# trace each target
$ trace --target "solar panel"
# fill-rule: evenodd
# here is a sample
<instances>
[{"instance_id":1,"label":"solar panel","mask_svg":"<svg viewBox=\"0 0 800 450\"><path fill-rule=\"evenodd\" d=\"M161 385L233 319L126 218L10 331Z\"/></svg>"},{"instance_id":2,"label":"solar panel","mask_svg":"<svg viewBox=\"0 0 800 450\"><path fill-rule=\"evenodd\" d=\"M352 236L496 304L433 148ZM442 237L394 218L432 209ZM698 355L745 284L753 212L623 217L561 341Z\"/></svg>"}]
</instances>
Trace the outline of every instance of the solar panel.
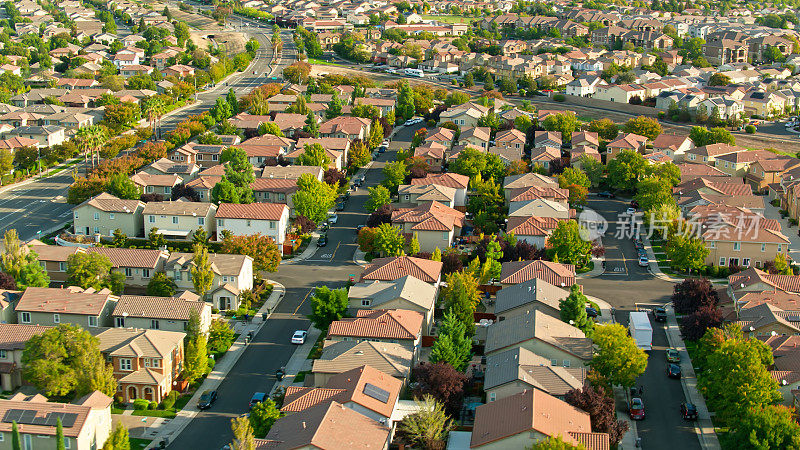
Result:
<instances>
[{"instance_id":1,"label":"solar panel","mask_svg":"<svg viewBox=\"0 0 800 450\"><path fill-rule=\"evenodd\" d=\"M61 418L63 427L73 427L79 414L74 413L69 413L51 412L43 416L37 416L38 411L34 410L8 409L5 414L2 421L6 423L16 422L20 424L25 424L43 426L57 426L58 419Z\"/></svg>"},{"instance_id":2,"label":"solar panel","mask_svg":"<svg viewBox=\"0 0 800 450\"><path fill-rule=\"evenodd\" d=\"M74 413L63 413L62 423L63 427L73 427L78 417L78 414Z\"/></svg>"},{"instance_id":3,"label":"solar panel","mask_svg":"<svg viewBox=\"0 0 800 450\"><path fill-rule=\"evenodd\" d=\"M44 415L46 416L36 416L32 419L31 424L36 425L44 426L47 425L47 420L48 422L49 415Z\"/></svg>"},{"instance_id":4,"label":"solar panel","mask_svg":"<svg viewBox=\"0 0 800 450\"><path fill-rule=\"evenodd\" d=\"M8 423L14 422L15 421L19 422L19 419L22 414L24 410L16 409L11 409L7 410L3 418L3 422Z\"/></svg>"},{"instance_id":5,"label":"solar panel","mask_svg":"<svg viewBox=\"0 0 800 450\"><path fill-rule=\"evenodd\" d=\"M36 415L36 411L34 410L23 410L23 412L18 422L24 424L32 424L34 419Z\"/></svg>"},{"instance_id":6,"label":"solar panel","mask_svg":"<svg viewBox=\"0 0 800 450\"><path fill-rule=\"evenodd\" d=\"M388 391L376 386L369 383L366 383L364 387L364 394L379 401L383 403L387 403L390 395Z\"/></svg>"}]
</instances>

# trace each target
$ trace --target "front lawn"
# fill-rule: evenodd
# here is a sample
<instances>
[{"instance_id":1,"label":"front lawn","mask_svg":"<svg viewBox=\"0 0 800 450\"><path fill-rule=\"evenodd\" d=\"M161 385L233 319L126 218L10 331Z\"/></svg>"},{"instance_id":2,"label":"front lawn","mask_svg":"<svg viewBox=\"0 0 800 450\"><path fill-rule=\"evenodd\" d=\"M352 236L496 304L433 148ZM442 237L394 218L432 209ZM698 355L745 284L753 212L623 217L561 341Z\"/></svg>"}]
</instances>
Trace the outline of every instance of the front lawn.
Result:
<instances>
[{"instance_id":1,"label":"front lawn","mask_svg":"<svg viewBox=\"0 0 800 450\"><path fill-rule=\"evenodd\" d=\"M312 348L307 357L307 359L316 359L320 358L322 352L324 339L327 333L322 332Z\"/></svg>"},{"instance_id":2,"label":"front lawn","mask_svg":"<svg viewBox=\"0 0 800 450\"><path fill-rule=\"evenodd\" d=\"M132 415L137 416L157 417L168 418L174 418L177 414L175 410L159 410L134 410Z\"/></svg>"},{"instance_id":3,"label":"front lawn","mask_svg":"<svg viewBox=\"0 0 800 450\"><path fill-rule=\"evenodd\" d=\"M147 447L152 441L147 439L135 438L129 438L129 444L131 449L142 449Z\"/></svg>"}]
</instances>

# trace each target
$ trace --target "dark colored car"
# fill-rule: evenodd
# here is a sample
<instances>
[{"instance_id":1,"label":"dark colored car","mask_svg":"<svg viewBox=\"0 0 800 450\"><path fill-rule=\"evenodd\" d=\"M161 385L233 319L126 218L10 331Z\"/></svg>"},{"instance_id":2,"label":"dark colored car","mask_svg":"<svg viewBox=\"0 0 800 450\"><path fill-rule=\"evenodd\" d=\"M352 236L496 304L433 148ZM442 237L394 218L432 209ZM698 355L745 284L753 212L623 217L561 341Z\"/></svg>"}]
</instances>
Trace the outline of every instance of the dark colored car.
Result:
<instances>
[{"instance_id":1,"label":"dark colored car","mask_svg":"<svg viewBox=\"0 0 800 450\"><path fill-rule=\"evenodd\" d=\"M590 318L597 318L599 314L599 313L595 308L591 307L587 307L586 310L587 316Z\"/></svg>"},{"instance_id":2,"label":"dark colored car","mask_svg":"<svg viewBox=\"0 0 800 450\"><path fill-rule=\"evenodd\" d=\"M665 308L662 307L658 307L653 310L654 312L654 317L655 321L660 322L666 322L667 314Z\"/></svg>"},{"instance_id":3,"label":"dark colored car","mask_svg":"<svg viewBox=\"0 0 800 450\"><path fill-rule=\"evenodd\" d=\"M697 420L698 416L697 409L695 405L691 403L682 403L680 406L681 415L684 420Z\"/></svg>"},{"instance_id":4,"label":"dark colored car","mask_svg":"<svg viewBox=\"0 0 800 450\"><path fill-rule=\"evenodd\" d=\"M669 364L667 375L670 378L680 379L681 377L681 368L679 365L675 364Z\"/></svg>"},{"instance_id":5,"label":"dark colored car","mask_svg":"<svg viewBox=\"0 0 800 450\"><path fill-rule=\"evenodd\" d=\"M641 420L645 418L644 403L642 399L638 397L634 397L630 399L629 408L629 412L631 419L636 420Z\"/></svg>"},{"instance_id":6,"label":"dark colored car","mask_svg":"<svg viewBox=\"0 0 800 450\"><path fill-rule=\"evenodd\" d=\"M249 404L249 408L253 407L257 404L263 402L267 399L267 394L262 392L257 392L255 393L254 393L250 400Z\"/></svg>"},{"instance_id":7,"label":"dark colored car","mask_svg":"<svg viewBox=\"0 0 800 450\"><path fill-rule=\"evenodd\" d=\"M632 200L630 203L630 207L638 209L639 207L639 202L635 200Z\"/></svg>"},{"instance_id":8,"label":"dark colored car","mask_svg":"<svg viewBox=\"0 0 800 450\"><path fill-rule=\"evenodd\" d=\"M613 193L606 191L602 191L604 192L597 193L598 197L612 199L610 198L615 198L615 196Z\"/></svg>"},{"instance_id":9,"label":"dark colored car","mask_svg":"<svg viewBox=\"0 0 800 450\"><path fill-rule=\"evenodd\" d=\"M328 241L327 236L322 235L318 240L317 245L319 247L324 247L327 245Z\"/></svg>"},{"instance_id":10,"label":"dark colored car","mask_svg":"<svg viewBox=\"0 0 800 450\"><path fill-rule=\"evenodd\" d=\"M329 230L330 226L328 222L324 222L321 226L321 231L325 232Z\"/></svg>"},{"instance_id":11,"label":"dark colored car","mask_svg":"<svg viewBox=\"0 0 800 450\"><path fill-rule=\"evenodd\" d=\"M346 205L345 202L339 202L338 204L337 202L336 209L338 211L344 211Z\"/></svg>"},{"instance_id":12,"label":"dark colored car","mask_svg":"<svg viewBox=\"0 0 800 450\"><path fill-rule=\"evenodd\" d=\"M387 149L385 146L382 146L378 148L378 153L380 154L384 153Z\"/></svg>"},{"instance_id":13,"label":"dark colored car","mask_svg":"<svg viewBox=\"0 0 800 450\"><path fill-rule=\"evenodd\" d=\"M217 390L205 390L201 395L198 401L198 409L203 410L210 408L212 404L216 401L217 397Z\"/></svg>"},{"instance_id":14,"label":"dark colored car","mask_svg":"<svg viewBox=\"0 0 800 450\"><path fill-rule=\"evenodd\" d=\"M367 226L363 224L361 224L357 226L355 230L357 235L363 228L364 228Z\"/></svg>"}]
</instances>

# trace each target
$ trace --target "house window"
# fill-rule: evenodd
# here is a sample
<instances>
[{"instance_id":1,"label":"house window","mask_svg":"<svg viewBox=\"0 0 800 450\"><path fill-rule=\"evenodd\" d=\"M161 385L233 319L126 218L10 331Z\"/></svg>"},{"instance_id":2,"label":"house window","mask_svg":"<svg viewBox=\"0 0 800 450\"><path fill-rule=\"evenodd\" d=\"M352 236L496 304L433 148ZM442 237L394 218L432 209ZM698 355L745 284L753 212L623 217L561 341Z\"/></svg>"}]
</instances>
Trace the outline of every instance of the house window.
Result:
<instances>
[{"instance_id":1,"label":"house window","mask_svg":"<svg viewBox=\"0 0 800 450\"><path fill-rule=\"evenodd\" d=\"M496 400L496 394L495 392L491 392L489 395L489 401L492 402Z\"/></svg>"},{"instance_id":2,"label":"house window","mask_svg":"<svg viewBox=\"0 0 800 450\"><path fill-rule=\"evenodd\" d=\"M150 328L153 329L157 330L160 329L160 325L159 320L151 320L151 323Z\"/></svg>"},{"instance_id":3,"label":"house window","mask_svg":"<svg viewBox=\"0 0 800 450\"><path fill-rule=\"evenodd\" d=\"M205 218L201 217L199 217L198 220L198 225L204 226Z\"/></svg>"},{"instance_id":4,"label":"house window","mask_svg":"<svg viewBox=\"0 0 800 450\"><path fill-rule=\"evenodd\" d=\"M95 212L94 215L94 220L99 220L99 213Z\"/></svg>"},{"instance_id":5,"label":"house window","mask_svg":"<svg viewBox=\"0 0 800 450\"><path fill-rule=\"evenodd\" d=\"M115 326L118 327L125 327L125 317L116 317L115 320Z\"/></svg>"},{"instance_id":6,"label":"house window","mask_svg":"<svg viewBox=\"0 0 800 450\"><path fill-rule=\"evenodd\" d=\"M53 321L55 324L59 324L60 322L60 314L53 314Z\"/></svg>"},{"instance_id":7,"label":"house window","mask_svg":"<svg viewBox=\"0 0 800 450\"><path fill-rule=\"evenodd\" d=\"M369 307L371 304L371 300L369 299L362 299L362 303L361 301L362 306Z\"/></svg>"},{"instance_id":8,"label":"house window","mask_svg":"<svg viewBox=\"0 0 800 450\"><path fill-rule=\"evenodd\" d=\"M570 367L570 360L565 360L567 359L563 360L563 367Z\"/></svg>"},{"instance_id":9,"label":"house window","mask_svg":"<svg viewBox=\"0 0 800 450\"><path fill-rule=\"evenodd\" d=\"M756 261L755 264L756 268L761 268L761 261Z\"/></svg>"},{"instance_id":10,"label":"house window","mask_svg":"<svg viewBox=\"0 0 800 450\"><path fill-rule=\"evenodd\" d=\"M274 221L270 221L269 224L269 228L271 229L275 229L276 227L276 222Z\"/></svg>"},{"instance_id":11,"label":"house window","mask_svg":"<svg viewBox=\"0 0 800 450\"><path fill-rule=\"evenodd\" d=\"M4 433L0 432L0 442L4 442Z\"/></svg>"},{"instance_id":12,"label":"house window","mask_svg":"<svg viewBox=\"0 0 800 450\"><path fill-rule=\"evenodd\" d=\"M129 371L133 370L132 369L132 364L131 359L127 358L120 358L119 361L120 370Z\"/></svg>"},{"instance_id":13,"label":"house window","mask_svg":"<svg viewBox=\"0 0 800 450\"><path fill-rule=\"evenodd\" d=\"M68 437L64 437L64 448L66 449L70 449L71 447L71 439Z\"/></svg>"},{"instance_id":14,"label":"house window","mask_svg":"<svg viewBox=\"0 0 800 450\"><path fill-rule=\"evenodd\" d=\"M75 211L74 218L74 219L78 219L79 218L79 214L76 212Z\"/></svg>"},{"instance_id":15,"label":"house window","mask_svg":"<svg viewBox=\"0 0 800 450\"><path fill-rule=\"evenodd\" d=\"M719 266L725 266L726 264L726 258L724 257L720 257L719 264Z\"/></svg>"},{"instance_id":16,"label":"house window","mask_svg":"<svg viewBox=\"0 0 800 450\"><path fill-rule=\"evenodd\" d=\"M779 253L782 252L782 245L780 244L778 244L778 246L777 250Z\"/></svg>"},{"instance_id":17,"label":"house window","mask_svg":"<svg viewBox=\"0 0 800 450\"><path fill-rule=\"evenodd\" d=\"M145 278L150 278L150 269L142 269L142 277Z\"/></svg>"},{"instance_id":18,"label":"house window","mask_svg":"<svg viewBox=\"0 0 800 450\"><path fill-rule=\"evenodd\" d=\"M147 193L153 193L154 191L154 187L152 186L147 186L146 189Z\"/></svg>"},{"instance_id":19,"label":"house window","mask_svg":"<svg viewBox=\"0 0 800 450\"><path fill-rule=\"evenodd\" d=\"M716 245L715 241L710 241L709 244L710 244L709 246L710 248L714 248L716 247L715 243Z\"/></svg>"},{"instance_id":20,"label":"house window","mask_svg":"<svg viewBox=\"0 0 800 450\"><path fill-rule=\"evenodd\" d=\"M445 240L449 240L449 232L442 232L442 239Z\"/></svg>"},{"instance_id":21,"label":"house window","mask_svg":"<svg viewBox=\"0 0 800 450\"><path fill-rule=\"evenodd\" d=\"M761 252L765 252L766 248L766 244L764 243L762 243L761 246Z\"/></svg>"},{"instance_id":22,"label":"house window","mask_svg":"<svg viewBox=\"0 0 800 450\"><path fill-rule=\"evenodd\" d=\"M168 187L164 187L164 193L167 194L171 194L171 187L167 186Z\"/></svg>"},{"instance_id":23,"label":"house window","mask_svg":"<svg viewBox=\"0 0 800 450\"><path fill-rule=\"evenodd\" d=\"M743 258L742 263L743 266L748 267L750 266L750 262L751 262L750 258Z\"/></svg>"},{"instance_id":24,"label":"house window","mask_svg":"<svg viewBox=\"0 0 800 450\"><path fill-rule=\"evenodd\" d=\"M176 216L173 216L172 219L172 223L174 224L178 224L179 220L180 219Z\"/></svg>"},{"instance_id":25,"label":"house window","mask_svg":"<svg viewBox=\"0 0 800 450\"><path fill-rule=\"evenodd\" d=\"M558 360L556 359L551 359L551 365L554 366L558 366Z\"/></svg>"},{"instance_id":26,"label":"house window","mask_svg":"<svg viewBox=\"0 0 800 450\"><path fill-rule=\"evenodd\" d=\"M182 277L181 276L181 272L178 270L174 270L173 276L174 280L179 281L180 281Z\"/></svg>"},{"instance_id":27,"label":"house window","mask_svg":"<svg viewBox=\"0 0 800 450\"><path fill-rule=\"evenodd\" d=\"M109 220L114 220L115 218L115 214L113 213L109 213Z\"/></svg>"},{"instance_id":28,"label":"house window","mask_svg":"<svg viewBox=\"0 0 800 450\"><path fill-rule=\"evenodd\" d=\"M211 155L211 160L213 161L217 161L218 159L218 155Z\"/></svg>"},{"instance_id":29,"label":"house window","mask_svg":"<svg viewBox=\"0 0 800 450\"><path fill-rule=\"evenodd\" d=\"M217 225L220 226L224 226L224 219L217 219Z\"/></svg>"},{"instance_id":30,"label":"house window","mask_svg":"<svg viewBox=\"0 0 800 450\"><path fill-rule=\"evenodd\" d=\"M0 359L5 359L7 358L7 354L6 350L0 350Z\"/></svg>"},{"instance_id":31,"label":"house window","mask_svg":"<svg viewBox=\"0 0 800 450\"><path fill-rule=\"evenodd\" d=\"M61 272L65 272L67 268L67 266L66 262L59 262L59 271Z\"/></svg>"},{"instance_id":32,"label":"house window","mask_svg":"<svg viewBox=\"0 0 800 450\"><path fill-rule=\"evenodd\" d=\"M150 215L148 219L149 221L149 223L155 223L156 219L155 221L155 216L151 215Z\"/></svg>"},{"instance_id":33,"label":"house window","mask_svg":"<svg viewBox=\"0 0 800 450\"><path fill-rule=\"evenodd\" d=\"M99 232L99 227L95 227L94 226L93 231L95 234L99 234L100 230Z\"/></svg>"},{"instance_id":34,"label":"house window","mask_svg":"<svg viewBox=\"0 0 800 450\"><path fill-rule=\"evenodd\" d=\"M124 270L126 278L131 278L132 276L132 269L127 267L123 269Z\"/></svg>"},{"instance_id":35,"label":"house window","mask_svg":"<svg viewBox=\"0 0 800 450\"><path fill-rule=\"evenodd\" d=\"M31 321L31 317L29 312L21 312L20 317L20 322L23 323L30 323Z\"/></svg>"},{"instance_id":36,"label":"house window","mask_svg":"<svg viewBox=\"0 0 800 450\"><path fill-rule=\"evenodd\" d=\"M152 358L150 359L151 367L156 368L160 368L161 366L161 360L156 358Z\"/></svg>"},{"instance_id":37,"label":"house window","mask_svg":"<svg viewBox=\"0 0 800 450\"><path fill-rule=\"evenodd\" d=\"M741 249L741 242L734 242L733 245L733 250L736 251L740 251Z\"/></svg>"},{"instance_id":38,"label":"house window","mask_svg":"<svg viewBox=\"0 0 800 450\"><path fill-rule=\"evenodd\" d=\"M97 316L89 316L88 319L88 325L91 327L97 327L98 325L98 320Z\"/></svg>"},{"instance_id":39,"label":"house window","mask_svg":"<svg viewBox=\"0 0 800 450\"><path fill-rule=\"evenodd\" d=\"M246 220L246 225L247 227L251 227L251 220L247 219L249 220Z\"/></svg>"}]
</instances>

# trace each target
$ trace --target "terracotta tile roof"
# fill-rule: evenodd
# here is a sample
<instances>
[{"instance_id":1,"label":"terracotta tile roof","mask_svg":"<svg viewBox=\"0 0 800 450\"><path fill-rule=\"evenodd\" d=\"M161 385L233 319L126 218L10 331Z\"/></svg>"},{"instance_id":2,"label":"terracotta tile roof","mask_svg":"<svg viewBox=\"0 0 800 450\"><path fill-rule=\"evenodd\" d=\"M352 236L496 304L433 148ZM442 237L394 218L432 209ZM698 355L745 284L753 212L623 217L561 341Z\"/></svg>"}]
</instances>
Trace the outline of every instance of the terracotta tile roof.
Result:
<instances>
[{"instance_id":1,"label":"terracotta tile roof","mask_svg":"<svg viewBox=\"0 0 800 450\"><path fill-rule=\"evenodd\" d=\"M687 151L687 153L691 153L703 156L715 157L721 155L736 152L748 151L744 148L724 143L718 143L699 147Z\"/></svg>"},{"instance_id":2,"label":"terracotta tile roof","mask_svg":"<svg viewBox=\"0 0 800 450\"><path fill-rule=\"evenodd\" d=\"M280 221L284 212L288 210L287 204L265 203L237 204L221 203L218 208L215 217L218 218L243 219L263 220Z\"/></svg>"},{"instance_id":3,"label":"terracotta tile roof","mask_svg":"<svg viewBox=\"0 0 800 450\"><path fill-rule=\"evenodd\" d=\"M209 253L209 260L213 270L216 274L223 275L230 275L239 276L241 273L247 260L253 260L249 256L243 255ZM193 266L193 253L172 252L165 266L165 270L173 270L177 267L185 269Z\"/></svg>"},{"instance_id":4,"label":"terracotta tile roof","mask_svg":"<svg viewBox=\"0 0 800 450\"><path fill-rule=\"evenodd\" d=\"M298 412L320 404L336 401L343 404L353 402L386 418L390 417L397 401L403 385L402 381L367 365L331 376L325 386L321 388L287 388L282 411ZM388 394L385 402L370 395L373 386L379 388Z\"/></svg>"},{"instance_id":5,"label":"terracotta tile roof","mask_svg":"<svg viewBox=\"0 0 800 450\"><path fill-rule=\"evenodd\" d=\"M500 132L496 135L495 142L515 142L524 143L526 139L526 135L521 131L513 128L508 130Z\"/></svg>"},{"instance_id":6,"label":"terracotta tile roof","mask_svg":"<svg viewBox=\"0 0 800 450\"><path fill-rule=\"evenodd\" d=\"M571 141L574 145L585 141L595 146L599 146L599 137L597 132L577 131L572 133Z\"/></svg>"},{"instance_id":7,"label":"terracotta tile roof","mask_svg":"<svg viewBox=\"0 0 800 450\"><path fill-rule=\"evenodd\" d=\"M412 350L402 344L368 341L340 341L336 342L326 339L321 357L313 361L312 373L341 373L364 365L368 365L396 378L405 379L410 375L412 359Z\"/></svg>"},{"instance_id":8,"label":"terracotta tile roof","mask_svg":"<svg viewBox=\"0 0 800 450\"><path fill-rule=\"evenodd\" d=\"M84 406L72 404L49 402L38 399L24 400L0 400L0 416L4 417L10 409L25 410L35 410L37 417L45 417L55 413L75 414L75 420L72 426L63 426L63 432L64 436L75 439L82 434L85 425L92 410L91 406ZM20 434L56 436L56 426L26 424L18 423L18 429ZM0 432L11 434L13 424L9 421L2 421L0 424Z\"/></svg>"},{"instance_id":9,"label":"terracotta tile roof","mask_svg":"<svg viewBox=\"0 0 800 450\"><path fill-rule=\"evenodd\" d=\"M730 175L712 166L704 164L698 164L686 162L678 165L681 173L681 182L685 182L698 177L715 177L711 179L717 179L716 177L730 178Z\"/></svg>"},{"instance_id":10,"label":"terracotta tile roof","mask_svg":"<svg viewBox=\"0 0 800 450\"><path fill-rule=\"evenodd\" d=\"M415 231L452 231L457 228L463 228L465 221L465 214L442 204L436 201L426 202L414 208L402 208L392 212L392 223L414 223L411 229Z\"/></svg>"},{"instance_id":11,"label":"terracotta tile roof","mask_svg":"<svg viewBox=\"0 0 800 450\"><path fill-rule=\"evenodd\" d=\"M53 327L28 324L12 324L2 323L0 326L0 350L20 350L24 349L25 345L32 337L43 333Z\"/></svg>"},{"instance_id":12,"label":"terracotta tile roof","mask_svg":"<svg viewBox=\"0 0 800 450\"><path fill-rule=\"evenodd\" d=\"M169 358L173 350L181 345L186 334L181 332L146 329L120 328L91 328L87 330L99 340L101 352L112 356L129 357L144 357Z\"/></svg>"},{"instance_id":13,"label":"terracotta tile roof","mask_svg":"<svg viewBox=\"0 0 800 450\"><path fill-rule=\"evenodd\" d=\"M320 167L314 166L266 166L262 171L260 177L266 179L277 179L294 180L299 179L302 175L307 173L311 174L316 178L320 179L323 171Z\"/></svg>"},{"instance_id":14,"label":"terracotta tile roof","mask_svg":"<svg viewBox=\"0 0 800 450\"><path fill-rule=\"evenodd\" d=\"M274 192L290 194L298 190L297 179L261 178L256 178L250 186L253 191L258 192Z\"/></svg>"},{"instance_id":15,"label":"terracotta tile roof","mask_svg":"<svg viewBox=\"0 0 800 450\"><path fill-rule=\"evenodd\" d=\"M362 272L360 279L361 283L367 280L376 280L393 281L406 275L410 275L428 283L437 283L440 279L442 266L442 262L406 256L375 258Z\"/></svg>"},{"instance_id":16,"label":"terracotta tile roof","mask_svg":"<svg viewBox=\"0 0 800 450\"><path fill-rule=\"evenodd\" d=\"M201 315L208 304L202 301L195 301L179 298L147 296L131 295L122 295L116 305L111 316L120 317L133 317L148 318L170 320L189 320L191 316L191 312L194 311Z\"/></svg>"},{"instance_id":17,"label":"terracotta tile roof","mask_svg":"<svg viewBox=\"0 0 800 450\"><path fill-rule=\"evenodd\" d=\"M547 187L537 186L529 186L527 187L513 188L509 190L509 201L514 202L534 200L540 198L554 200L568 200L569 196L569 190L556 187L546 186Z\"/></svg>"},{"instance_id":18,"label":"terracotta tile roof","mask_svg":"<svg viewBox=\"0 0 800 450\"><path fill-rule=\"evenodd\" d=\"M327 134L342 133L350 135L354 135L359 134L362 130L370 125L370 120L365 118L348 116L340 116L335 118L334 118L320 124L319 132L322 134Z\"/></svg>"},{"instance_id":19,"label":"terracotta tile roof","mask_svg":"<svg viewBox=\"0 0 800 450\"><path fill-rule=\"evenodd\" d=\"M89 205L100 210L108 212L132 213L139 208L143 208L145 204L138 200L126 200L120 199L110 194L104 192L88 200L73 208L73 210L85 205Z\"/></svg>"},{"instance_id":20,"label":"terracotta tile roof","mask_svg":"<svg viewBox=\"0 0 800 450\"><path fill-rule=\"evenodd\" d=\"M509 233L513 232L517 236L549 236L552 231L557 227L559 222L567 219L517 216L511 216L508 218L507 231Z\"/></svg>"},{"instance_id":21,"label":"terracotta tile roof","mask_svg":"<svg viewBox=\"0 0 800 450\"><path fill-rule=\"evenodd\" d=\"M114 267L148 268L153 269L157 268L161 259L166 260L168 254L160 250L152 249L139 249L121 248L99 247L91 247L86 249L86 253L97 253L105 256L109 258Z\"/></svg>"},{"instance_id":22,"label":"terracotta tile roof","mask_svg":"<svg viewBox=\"0 0 800 450\"><path fill-rule=\"evenodd\" d=\"M65 289L29 287L22 295L15 309L17 311L89 315L97 316L101 314L108 301L115 298L109 291L97 293L91 290L84 291L76 287L70 287Z\"/></svg>"},{"instance_id":23,"label":"terracotta tile roof","mask_svg":"<svg viewBox=\"0 0 800 450\"><path fill-rule=\"evenodd\" d=\"M414 340L420 335L424 318L419 312L407 310L358 310L356 318L345 318L341 320L332 322L328 331L328 338L335 336L367 338Z\"/></svg>"},{"instance_id":24,"label":"terracotta tile roof","mask_svg":"<svg viewBox=\"0 0 800 450\"><path fill-rule=\"evenodd\" d=\"M647 138L633 133L626 133L619 137L615 140L607 144L607 148L620 148L625 149L638 150L647 140Z\"/></svg>"},{"instance_id":25,"label":"terracotta tile roof","mask_svg":"<svg viewBox=\"0 0 800 450\"><path fill-rule=\"evenodd\" d=\"M761 159L757 162L765 172L778 172L786 170L800 165L800 161L795 158L791 157L779 157L772 159Z\"/></svg>"},{"instance_id":26,"label":"terracotta tile roof","mask_svg":"<svg viewBox=\"0 0 800 450\"><path fill-rule=\"evenodd\" d=\"M579 442L588 450L608 450L611 448L610 443L610 437L608 433L590 432L584 432L568 431L569 435Z\"/></svg>"},{"instance_id":27,"label":"terracotta tile roof","mask_svg":"<svg viewBox=\"0 0 800 450\"><path fill-rule=\"evenodd\" d=\"M573 445L579 444L578 440L568 432L591 432L591 426L589 414L562 401L540 390L532 389L479 406L476 410L475 420L470 447L477 448L522 433L533 431L549 436L560 436L566 441Z\"/></svg>"},{"instance_id":28,"label":"terracotta tile roof","mask_svg":"<svg viewBox=\"0 0 800 450\"><path fill-rule=\"evenodd\" d=\"M411 179L411 185L428 185L430 184L451 187L457 189L467 189L469 182L469 177L463 175L447 172L449 173L435 174L429 174L424 178Z\"/></svg>"},{"instance_id":29,"label":"terracotta tile roof","mask_svg":"<svg viewBox=\"0 0 800 450\"><path fill-rule=\"evenodd\" d=\"M236 147L240 148L245 151L245 152L249 158L258 157L270 157L277 158L283 151L283 147L276 145L261 145L241 144Z\"/></svg>"},{"instance_id":30,"label":"terracotta tile roof","mask_svg":"<svg viewBox=\"0 0 800 450\"><path fill-rule=\"evenodd\" d=\"M390 430L374 420L342 405L336 401L327 404L319 405L284 417L276 421L263 441L259 441L259 448L282 449L310 448L329 449L383 449L388 445Z\"/></svg>"},{"instance_id":31,"label":"terracotta tile roof","mask_svg":"<svg viewBox=\"0 0 800 450\"><path fill-rule=\"evenodd\" d=\"M215 205L210 203L202 202L176 201L170 201L166 202L150 202L146 204L143 213L149 215L168 215L189 216L206 217L212 209L216 209Z\"/></svg>"},{"instance_id":32,"label":"terracotta tile roof","mask_svg":"<svg viewBox=\"0 0 800 450\"><path fill-rule=\"evenodd\" d=\"M414 157L419 157L427 159L436 159L440 160L444 158L446 150L446 147L442 145L437 142L427 142L424 144L419 146L414 149Z\"/></svg>"},{"instance_id":33,"label":"terracotta tile roof","mask_svg":"<svg viewBox=\"0 0 800 450\"><path fill-rule=\"evenodd\" d=\"M763 283L786 292L800 294L800 276L790 275L780 275L767 273L755 268L749 268L728 277L729 284L735 291L743 287L748 287L757 283Z\"/></svg>"},{"instance_id":34,"label":"terracotta tile roof","mask_svg":"<svg viewBox=\"0 0 800 450\"><path fill-rule=\"evenodd\" d=\"M32 245L28 247L38 255L39 262L40 261L66 262L68 257L76 253L84 251L82 248L76 247L66 247L55 245Z\"/></svg>"},{"instance_id":35,"label":"terracotta tile roof","mask_svg":"<svg viewBox=\"0 0 800 450\"><path fill-rule=\"evenodd\" d=\"M406 276L393 281L370 281L366 283L358 283L350 287L348 291L348 298L353 299L371 299L371 307L378 308L385 303L401 299L414 305L423 310L428 311L432 309L434 305L436 297L436 287L422 281L412 276Z\"/></svg>"},{"instance_id":36,"label":"terracotta tile roof","mask_svg":"<svg viewBox=\"0 0 800 450\"><path fill-rule=\"evenodd\" d=\"M653 149L669 149L675 151L679 148L685 143L689 136L669 134L659 134L653 142Z\"/></svg>"},{"instance_id":37,"label":"terracotta tile roof","mask_svg":"<svg viewBox=\"0 0 800 450\"><path fill-rule=\"evenodd\" d=\"M575 284L575 266L570 264L564 264L541 260L530 260L528 261L514 261L502 263L500 279L501 283L506 284L517 284L535 278L541 279L553 285L558 286L569 287Z\"/></svg>"},{"instance_id":38,"label":"terracotta tile roof","mask_svg":"<svg viewBox=\"0 0 800 450\"><path fill-rule=\"evenodd\" d=\"M91 393L87 394L80 398L72 402L77 405L92 407L90 408L94 409L104 409L108 407L113 403L113 399L99 391L94 391Z\"/></svg>"}]
</instances>

